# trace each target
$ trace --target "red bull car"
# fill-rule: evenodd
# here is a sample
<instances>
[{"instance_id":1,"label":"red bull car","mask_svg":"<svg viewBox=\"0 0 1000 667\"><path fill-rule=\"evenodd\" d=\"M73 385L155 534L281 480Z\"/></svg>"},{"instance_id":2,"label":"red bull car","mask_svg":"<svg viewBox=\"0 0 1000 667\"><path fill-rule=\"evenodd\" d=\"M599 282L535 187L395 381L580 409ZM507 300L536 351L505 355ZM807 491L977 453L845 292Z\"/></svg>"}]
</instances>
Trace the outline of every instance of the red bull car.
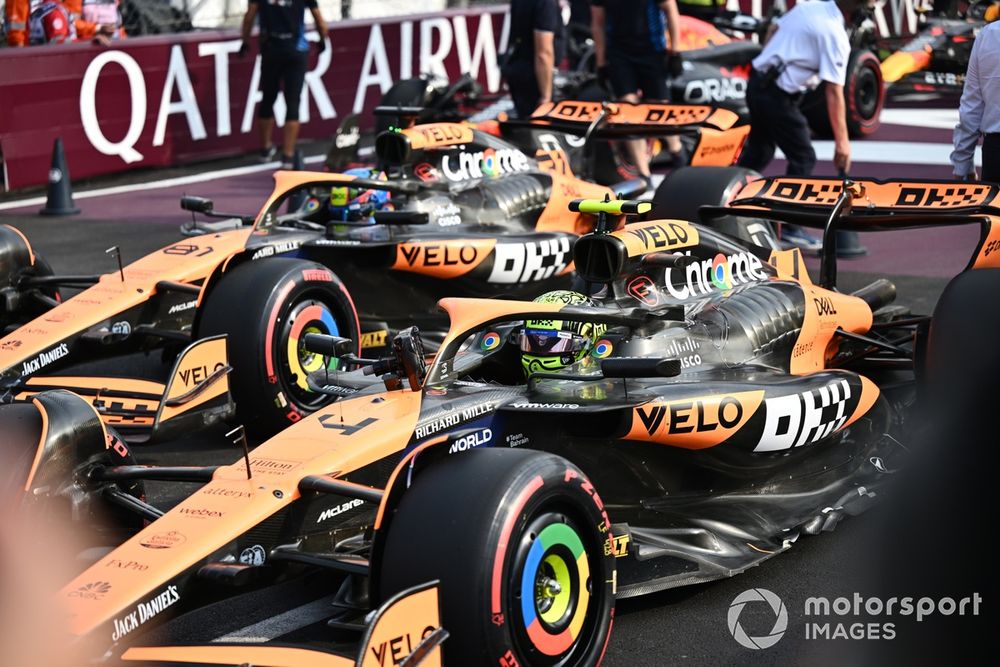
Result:
<instances>
[{"instance_id":1,"label":"red bull car","mask_svg":"<svg viewBox=\"0 0 1000 667\"><path fill-rule=\"evenodd\" d=\"M730 206L703 209L704 219L788 221L823 228L827 245L818 281L813 282L798 251L768 250L688 221L657 218L614 224L619 215L649 213L644 202L574 201L572 211L600 217L595 229L573 247L580 291L548 293L538 300L444 299L450 326L429 362L416 327L399 331L381 358L358 358L350 341L322 334L306 337L306 348L339 360L308 377L315 390L342 397L224 467L135 467L88 402L59 391L0 409L2 428L18 435L6 445L9 503L49 511L74 497L79 521L107 503L151 522L110 552L89 551L95 559L56 596L70 614L72 634L92 640L97 655L196 661L208 654L201 648L141 647L143 634L174 616L243 590L317 568L348 575L325 631L356 629L349 649L329 636L334 651L353 656L370 612L430 581L437 581L439 616L417 616L436 647L441 626L450 636L440 647L445 664L598 664L610 634L615 599L736 574L792 547L797 537L825 531L870 505L899 467L914 420L915 376L936 369L935 321L894 304L895 289L883 279L850 295L836 290L836 231L977 223L983 230L966 271L955 279L942 301L963 300L969 274L998 283L997 187L985 184L778 178L753 181ZM198 481L204 485L165 514L145 503L136 481ZM396 661L421 650L413 629L403 630ZM222 664L258 662L252 648L230 648Z\"/></svg>"}]
</instances>

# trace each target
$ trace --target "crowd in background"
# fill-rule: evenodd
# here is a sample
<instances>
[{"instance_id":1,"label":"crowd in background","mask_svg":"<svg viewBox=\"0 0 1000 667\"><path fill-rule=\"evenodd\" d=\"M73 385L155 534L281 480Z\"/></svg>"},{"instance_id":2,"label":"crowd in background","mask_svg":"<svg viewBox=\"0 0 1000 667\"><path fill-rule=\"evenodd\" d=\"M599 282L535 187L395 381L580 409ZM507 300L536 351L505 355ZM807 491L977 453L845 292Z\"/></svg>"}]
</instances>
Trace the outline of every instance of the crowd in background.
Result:
<instances>
[{"instance_id":1,"label":"crowd in background","mask_svg":"<svg viewBox=\"0 0 1000 667\"><path fill-rule=\"evenodd\" d=\"M247 0L112 0L107 0L107 4L115 4L119 27L114 36L98 33L97 42L105 42L104 37L135 36L186 32L195 29L215 29L238 28L247 8ZM77 28L77 24L84 19L83 0L0 0L0 8L4 9L5 20L0 25L0 47L50 44L41 31L36 42L31 39L29 26L31 14L43 4L51 3L58 6L57 14L49 19L50 23L65 12L67 25L76 30L50 43L93 40L96 35ZM423 0L417 8L410 0L318 0L317 4L323 16L329 21L356 18L368 18L458 9L479 5L502 4L502 0ZM24 28L16 27L24 23Z\"/></svg>"},{"instance_id":2,"label":"crowd in background","mask_svg":"<svg viewBox=\"0 0 1000 667\"><path fill-rule=\"evenodd\" d=\"M92 41L106 45L117 39L125 38L119 0L5 0L5 42L7 46L16 47L35 45L60 44L77 41Z\"/></svg>"}]
</instances>

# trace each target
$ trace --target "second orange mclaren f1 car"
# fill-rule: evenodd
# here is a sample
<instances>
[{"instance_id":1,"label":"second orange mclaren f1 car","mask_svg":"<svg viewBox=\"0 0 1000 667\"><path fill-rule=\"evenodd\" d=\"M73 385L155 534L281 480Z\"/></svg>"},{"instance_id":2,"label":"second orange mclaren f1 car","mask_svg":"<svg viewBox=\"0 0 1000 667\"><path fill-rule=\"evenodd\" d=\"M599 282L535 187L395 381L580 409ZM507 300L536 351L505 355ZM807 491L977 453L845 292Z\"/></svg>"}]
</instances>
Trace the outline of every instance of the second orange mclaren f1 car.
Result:
<instances>
[{"instance_id":1,"label":"second orange mclaren f1 car","mask_svg":"<svg viewBox=\"0 0 1000 667\"><path fill-rule=\"evenodd\" d=\"M452 322L429 366L416 328L396 333L384 358L358 358L350 341L321 334L307 337L306 348L338 359L339 366L309 375L315 390L346 397L295 424L231 465L210 468L129 466L90 405L64 392L38 394L31 403L0 408L1 427L18 435L4 452L13 503L54 512L69 497L80 520L104 504L131 510L151 523L63 586L57 598L70 614L72 634L94 640L99 654L133 659L203 660L206 648L141 647L145 632L174 616L250 585L264 585L308 568L345 573L336 612L324 631L333 651L355 656L370 611L430 581L437 581L440 617L419 615L423 632L399 635L397 662L420 648L419 636L438 637L438 623L451 636L440 645L446 665L593 665L600 662L611 628L615 599L732 575L790 548L798 537L824 531L870 504L899 467L913 422L914 376L940 371L938 315L922 318L893 303L896 289L883 279L849 295L836 290L836 230L870 230L973 223L984 229L967 270L955 278L942 299L943 305L986 283L998 285L1000 230L996 186L964 183L862 182L783 178L753 181L732 206L703 209L704 218L789 221L824 228L827 246L818 282L811 280L799 251L771 251L683 220L646 220L618 226L606 217L645 211L648 203L575 201L572 209L604 218L573 249L581 292L550 292L535 301L447 299L440 302ZM199 481L205 485L164 514L144 503L136 481ZM258 663L252 651L229 647L228 662Z\"/></svg>"},{"instance_id":2,"label":"second orange mclaren f1 car","mask_svg":"<svg viewBox=\"0 0 1000 667\"><path fill-rule=\"evenodd\" d=\"M46 389L66 388L88 397L105 419L131 440L164 436L173 430L222 419L233 411L233 397L244 423L267 435L328 403L329 397L312 391L305 378L324 361L300 345L306 333L324 333L352 339L365 352L383 351L394 333L416 322L425 330L429 343L440 340L447 323L433 308L440 296L522 297L570 283L575 238L591 229L590 219L566 208L572 198L636 194L646 188L643 182L621 183L613 189L576 178L558 146L532 157L502 139L464 125L441 123L385 133L378 138L378 157L391 176L277 172L275 188L258 214L218 223L192 223L185 230L192 235L109 274L56 277L18 230L0 226L0 327L0 400L21 400ZM735 114L703 105L609 105L562 102L537 119L549 136L565 132L619 136L671 128L702 129L704 151L738 151L746 130L729 130ZM190 197L182 204L189 210L217 216L210 200ZM60 303L55 290L59 286L85 286L85 290ZM746 181L746 171L728 174L734 184ZM691 199L685 192L673 197L665 189L660 199Z\"/></svg>"}]
</instances>

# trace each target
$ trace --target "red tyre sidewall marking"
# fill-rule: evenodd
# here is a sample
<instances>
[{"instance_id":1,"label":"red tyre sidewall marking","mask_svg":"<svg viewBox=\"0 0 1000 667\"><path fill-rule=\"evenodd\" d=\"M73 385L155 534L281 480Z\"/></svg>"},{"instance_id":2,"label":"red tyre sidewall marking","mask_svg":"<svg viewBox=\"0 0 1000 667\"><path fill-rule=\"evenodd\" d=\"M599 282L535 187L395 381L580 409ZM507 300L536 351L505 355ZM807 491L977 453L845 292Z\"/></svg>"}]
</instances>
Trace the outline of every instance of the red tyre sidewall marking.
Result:
<instances>
[{"instance_id":1,"label":"red tyre sidewall marking","mask_svg":"<svg viewBox=\"0 0 1000 667\"><path fill-rule=\"evenodd\" d=\"M491 614L494 619L502 617L502 605L501 596L504 564L510 537L515 524L518 520L523 509L530 497L544 485L544 479L539 475L530 481L523 491L518 495L513 504L514 511L510 513L501 533L495 554L491 590ZM496 624L501 626L502 622Z\"/></svg>"},{"instance_id":2,"label":"red tyre sidewall marking","mask_svg":"<svg viewBox=\"0 0 1000 667\"><path fill-rule=\"evenodd\" d=\"M269 317L265 340L265 358L266 372L268 379L275 378L275 385L277 376L274 366L274 331L279 312L284 303L286 297L294 288L296 284L293 279L281 288L271 313Z\"/></svg>"},{"instance_id":3,"label":"red tyre sidewall marking","mask_svg":"<svg viewBox=\"0 0 1000 667\"><path fill-rule=\"evenodd\" d=\"M355 354L360 355L361 352L360 339L361 330L360 327L360 323L355 304L350 294L343 283L336 283L350 306L356 331L357 331L359 337L356 346Z\"/></svg>"}]
</instances>

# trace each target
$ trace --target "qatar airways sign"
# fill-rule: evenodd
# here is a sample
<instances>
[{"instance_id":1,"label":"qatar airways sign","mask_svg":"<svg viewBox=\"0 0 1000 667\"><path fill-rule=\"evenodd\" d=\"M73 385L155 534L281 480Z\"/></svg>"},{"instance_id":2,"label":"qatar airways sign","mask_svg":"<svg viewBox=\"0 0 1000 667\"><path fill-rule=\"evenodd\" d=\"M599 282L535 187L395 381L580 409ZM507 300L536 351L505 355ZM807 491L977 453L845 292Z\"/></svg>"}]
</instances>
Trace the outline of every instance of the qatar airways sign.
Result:
<instances>
[{"instance_id":1,"label":"qatar airways sign","mask_svg":"<svg viewBox=\"0 0 1000 667\"><path fill-rule=\"evenodd\" d=\"M140 166L162 166L247 152L258 147L254 124L261 98L259 87L261 64L254 47L246 57L238 56L240 41L234 32L211 32L125 40L109 50L85 44L49 48L0 51L0 99L32 100L42 82L46 83L45 104L34 105L32 114L14 114L12 109L0 109L0 146L11 188L45 183L53 139L62 136L74 180ZM331 24L328 48L317 56L312 48L300 106L303 139L330 138L344 115L370 111L394 82L429 72L453 79L468 71L491 93L500 90L499 54L505 49L509 30L505 6L462 12L445 12L432 16L401 17L390 21L344 21ZM279 95L274 110L279 126L287 115L283 96ZM315 31L307 36L311 43L319 39Z\"/></svg>"},{"instance_id":2,"label":"qatar airways sign","mask_svg":"<svg viewBox=\"0 0 1000 667\"><path fill-rule=\"evenodd\" d=\"M191 138L198 142L210 136L221 137L250 132L262 96L259 87L261 65L260 56L253 59L253 68L249 79L231 79L230 62L238 52L241 42L237 39L197 44L197 57L211 60L214 73L214 98L205 106L216 113L207 122L194 90L184 49L179 45L171 45L168 68L160 90L149 90L139 62L126 51L105 51L92 60L84 73L80 95L80 115L85 133L92 146L102 154L118 156L127 164L145 159L136 146L145 131L149 106L156 104L155 121L151 139L153 147L165 144L167 121L175 115L182 119ZM380 24L371 25L349 112L363 112L370 89L376 88L379 94L386 92L395 80L409 78L418 73L432 72L447 77L446 59L455 54L461 72L482 73L489 92L496 92L500 85L497 38L488 14L480 17L476 34L470 39L467 17L431 18L417 22L405 21L388 29L398 30L400 50L397 67L391 66L386 47L386 37ZM105 69L114 67L124 70L130 94L131 110L125 135L119 139L110 139L102 129L96 103L100 88L100 78ZM301 122L310 123L313 108L321 120L332 120L340 115L324 80L331 68L334 52L329 43L306 75L301 98ZM282 125L286 112L285 99L279 95L274 110L277 123ZM234 119L232 111L232 96L242 101L242 112ZM417 60L413 59L415 28L418 36ZM314 31L307 36L311 43L320 39ZM334 43L338 36L335 30L331 35Z\"/></svg>"}]
</instances>

